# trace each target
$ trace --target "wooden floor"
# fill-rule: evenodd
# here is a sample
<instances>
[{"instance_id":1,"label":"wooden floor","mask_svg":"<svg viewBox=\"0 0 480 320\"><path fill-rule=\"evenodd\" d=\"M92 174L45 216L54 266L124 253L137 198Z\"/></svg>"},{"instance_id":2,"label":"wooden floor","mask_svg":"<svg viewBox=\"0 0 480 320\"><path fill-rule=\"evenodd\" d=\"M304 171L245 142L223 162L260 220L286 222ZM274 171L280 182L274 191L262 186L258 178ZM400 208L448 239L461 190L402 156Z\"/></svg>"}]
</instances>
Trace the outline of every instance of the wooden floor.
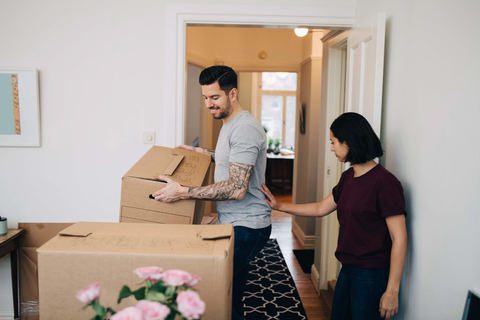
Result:
<instances>
[{"instance_id":1,"label":"wooden floor","mask_svg":"<svg viewBox=\"0 0 480 320\"><path fill-rule=\"evenodd\" d=\"M272 211L272 231L271 238L275 238L279 244L280 248L297 287L301 299L309 320L328 320L329 316L325 302L318 295L310 279L310 274L304 274L293 252L293 249L304 249L292 232L292 216L278 211ZM286 203L291 203L292 199L291 195L276 195L279 202Z\"/></svg>"}]
</instances>

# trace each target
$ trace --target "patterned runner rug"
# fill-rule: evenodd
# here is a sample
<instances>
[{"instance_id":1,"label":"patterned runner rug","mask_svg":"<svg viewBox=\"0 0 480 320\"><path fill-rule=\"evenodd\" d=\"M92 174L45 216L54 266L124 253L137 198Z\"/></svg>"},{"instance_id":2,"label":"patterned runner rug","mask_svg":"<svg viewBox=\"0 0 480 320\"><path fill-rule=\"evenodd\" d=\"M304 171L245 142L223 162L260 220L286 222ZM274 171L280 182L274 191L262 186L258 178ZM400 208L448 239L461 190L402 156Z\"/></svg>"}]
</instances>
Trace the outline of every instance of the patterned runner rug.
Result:
<instances>
[{"instance_id":1,"label":"patterned runner rug","mask_svg":"<svg viewBox=\"0 0 480 320\"><path fill-rule=\"evenodd\" d=\"M276 319L280 320L287 319L307 319L306 314L293 279L289 271L276 239L270 239L264 248L256 258L250 264L250 272L244 296L245 312L245 320L251 320Z\"/></svg>"}]
</instances>

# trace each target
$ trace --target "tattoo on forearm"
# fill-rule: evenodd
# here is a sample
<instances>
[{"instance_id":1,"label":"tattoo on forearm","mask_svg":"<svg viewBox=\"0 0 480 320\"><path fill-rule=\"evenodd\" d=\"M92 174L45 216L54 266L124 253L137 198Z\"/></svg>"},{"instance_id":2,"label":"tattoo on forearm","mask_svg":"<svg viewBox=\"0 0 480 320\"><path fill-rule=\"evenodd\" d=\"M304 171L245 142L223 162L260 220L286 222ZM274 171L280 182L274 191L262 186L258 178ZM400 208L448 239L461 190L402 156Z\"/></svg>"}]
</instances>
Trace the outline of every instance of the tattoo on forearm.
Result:
<instances>
[{"instance_id":1,"label":"tattoo on forearm","mask_svg":"<svg viewBox=\"0 0 480 320\"><path fill-rule=\"evenodd\" d=\"M215 152L216 151L212 150L203 149L203 153L206 154L210 155L213 163L214 161L215 163Z\"/></svg>"},{"instance_id":2,"label":"tattoo on forearm","mask_svg":"<svg viewBox=\"0 0 480 320\"><path fill-rule=\"evenodd\" d=\"M251 175L253 171L253 166L244 164L234 163L229 163L229 179L218 183L203 187L191 187L188 191L189 197L194 199L217 200L222 200L237 199L246 192Z\"/></svg>"}]
</instances>

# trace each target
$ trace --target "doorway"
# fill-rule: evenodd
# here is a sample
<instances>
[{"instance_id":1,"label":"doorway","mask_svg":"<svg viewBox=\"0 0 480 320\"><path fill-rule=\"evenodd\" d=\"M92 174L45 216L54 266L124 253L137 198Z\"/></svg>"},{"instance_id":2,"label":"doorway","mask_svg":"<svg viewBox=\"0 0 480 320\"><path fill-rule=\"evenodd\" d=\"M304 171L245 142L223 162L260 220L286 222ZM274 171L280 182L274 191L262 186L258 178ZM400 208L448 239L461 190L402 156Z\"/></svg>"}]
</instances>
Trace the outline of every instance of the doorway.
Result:
<instances>
[{"instance_id":1,"label":"doorway","mask_svg":"<svg viewBox=\"0 0 480 320\"><path fill-rule=\"evenodd\" d=\"M314 141L319 139L318 125L319 119L315 115L318 111L320 104L321 57L315 55L321 51L321 30L311 30L309 34L302 38L298 37L291 28L261 28L230 26L196 26L186 26L186 52L187 70L191 69L193 64L208 67L214 64L231 66L238 73L239 99L242 106L253 114L268 130L267 136L280 145L284 154L292 151L291 159L277 159L282 166L290 170L291 174L284 174L273 178L277 180L274 186L281 186L283 193L287 192L295 197L295 182L300 173L302 182L308 177L313 180L305 182L298 202L315 201L315 190L310 192L311 199L306 199L307 189L306 185L316 186L317 182L314 177L317 169L314 162L318 153L318 146ZM209 113L205 112L209 122L202 116L196 117L194 113L185 115L188 124L190 118L195 118L208 127L200 137L200 146L214 149L218 133L210 127L212 121ZM308 223L306 218L296 218L297 225L296 233L302 240L302 245L313 247L315 234L314 223ZM307 134L300 134L298 129L299 111L301 104L308 105L310 126ZM296 167L297 155L303 155L299 160L304 164L299 171ZM277 107L280 112L276 117L268 117ZM270 105L270 112L266 115L267 107L261 108L261 104ZM187 85L186 95L189 102L189 85ZM190 144L191 138L181 143ZM202 103L196 107L205 110ZM310 133L316 139L308 139ZM190 79L188 72L186 78Z\"/></svg>"}]
</instances>

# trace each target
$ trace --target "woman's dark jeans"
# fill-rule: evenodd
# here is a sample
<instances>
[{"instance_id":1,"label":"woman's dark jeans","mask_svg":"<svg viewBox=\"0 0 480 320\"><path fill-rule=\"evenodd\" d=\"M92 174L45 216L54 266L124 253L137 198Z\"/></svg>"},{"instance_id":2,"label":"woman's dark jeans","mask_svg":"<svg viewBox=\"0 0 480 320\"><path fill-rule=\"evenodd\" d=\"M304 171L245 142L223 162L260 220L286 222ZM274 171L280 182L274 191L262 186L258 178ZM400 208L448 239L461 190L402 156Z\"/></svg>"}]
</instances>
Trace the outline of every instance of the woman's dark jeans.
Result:
<instances>
[{"instance_id":1,"label":"woman's dark jeans","mask_svg":"<svg viewBox=\"0 0 480 320\"><path fill-rule=\"evenodd\" d=\"M244 318L243 297L248 277L249 269L249 264L263 248L269 239L271 232L271 226L260 229L253 229L239 226L235 226L234 229L235 236L234 243L234 268L233 281L232 304L232 320L243 320Z\"/></svg>"},{"instance_id":2,"label":"woman's dark jeans","mask_svg":"<svg viewBox=\"0 0 480 320\"><path fill-rule=\"evenodd\" d=\"M330 320L374 320L381 319L379 309L380 299L386 290L389 274L389 268L368 269L360 268L348 265L343 265L336 283Z\"/></svg>"}]
</instances>

